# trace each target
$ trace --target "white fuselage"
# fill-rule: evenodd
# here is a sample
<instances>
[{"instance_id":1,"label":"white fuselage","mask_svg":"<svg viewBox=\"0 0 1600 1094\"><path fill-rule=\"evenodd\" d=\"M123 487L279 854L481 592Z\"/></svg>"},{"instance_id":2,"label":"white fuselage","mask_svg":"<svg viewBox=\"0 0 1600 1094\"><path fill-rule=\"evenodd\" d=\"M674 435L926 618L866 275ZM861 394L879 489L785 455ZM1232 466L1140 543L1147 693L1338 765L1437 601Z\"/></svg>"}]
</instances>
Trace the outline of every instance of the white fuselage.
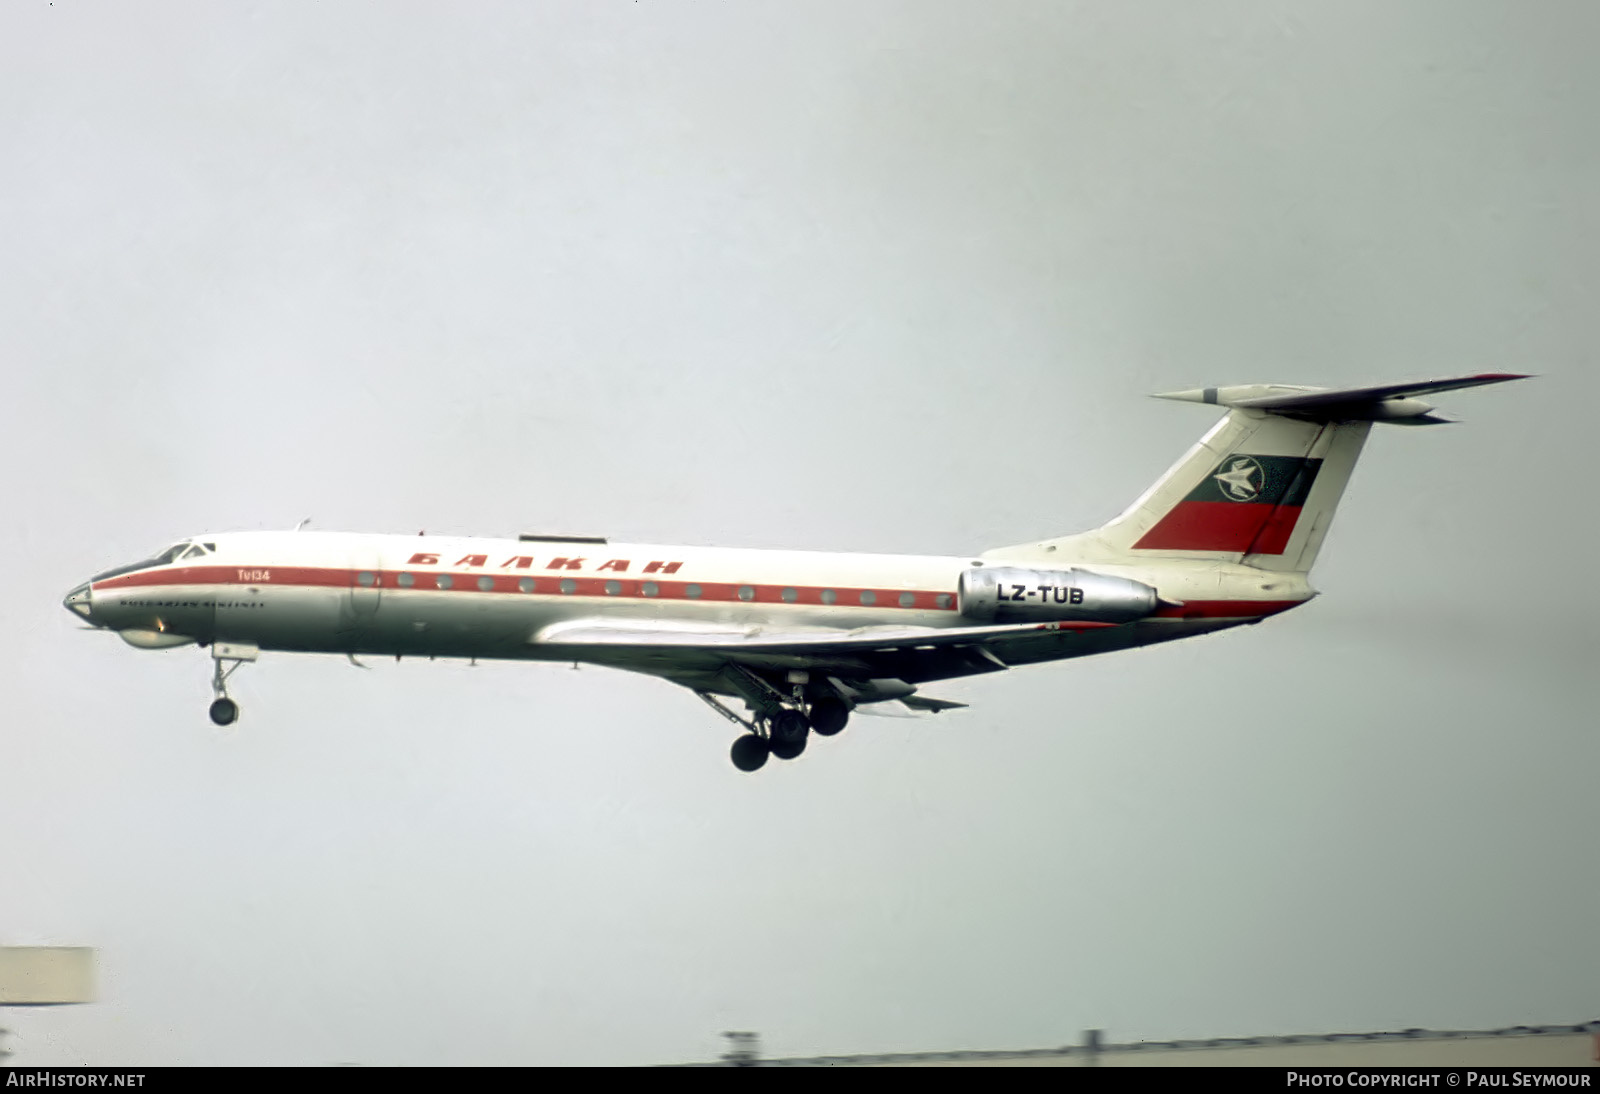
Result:
<instances>
[{"instance_id":1,"label":"white fuselage","mask_svg":"<svg viewBox=\"0 0 1600 1094\"><path fill-rule=\"evenodd\" d=\"M959 576L970 567L1005 564L991 557L877 555L535 540L310 532L246 532L195 537L205 553L98 578L88 586L86 613L96 623L131 635L168 635L172 640L145 644L237 642L290 651L529 659L553 657L532 641L542 629L574 620L599 618L802 631L971 626L959 597ZM1312 594L1304 583L1244 566L1168 559L1139 566L1094 564L1094 571L1148 583L1168 602L1156 616L1094 639L1040 650L1039 661L1161 641L1253 621L1303 602ZM1075 563L1065 556L1050 562L1063 569Z\"/></svg>"}]
</instances>

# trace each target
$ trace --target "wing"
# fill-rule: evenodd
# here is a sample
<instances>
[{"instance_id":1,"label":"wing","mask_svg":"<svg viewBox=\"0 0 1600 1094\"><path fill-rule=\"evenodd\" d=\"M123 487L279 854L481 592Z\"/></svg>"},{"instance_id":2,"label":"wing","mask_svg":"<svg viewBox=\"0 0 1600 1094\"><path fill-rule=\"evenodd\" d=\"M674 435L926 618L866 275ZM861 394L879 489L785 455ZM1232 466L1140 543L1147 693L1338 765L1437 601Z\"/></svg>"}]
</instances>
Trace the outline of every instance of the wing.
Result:
<instances>
[{"instance_id":1,"label":"wing","mask_svg":"<svg viewBox=\"0 0 1600 1094\"><path fill-rule=\"evenodd\" d=\"M556 623L539 631L531 641L553 660L581 660L660 676L696 690L717 690L713 682L733 665L764 675L798 669L851 679L894 679L917 682L1004 670L1011 662L993 651L1115 627L1105 622L1077 621L949 628L884 627L855 630L777 630L759 627L738 628L651 621L591 619Z\"/></svg>"}]
</instances>

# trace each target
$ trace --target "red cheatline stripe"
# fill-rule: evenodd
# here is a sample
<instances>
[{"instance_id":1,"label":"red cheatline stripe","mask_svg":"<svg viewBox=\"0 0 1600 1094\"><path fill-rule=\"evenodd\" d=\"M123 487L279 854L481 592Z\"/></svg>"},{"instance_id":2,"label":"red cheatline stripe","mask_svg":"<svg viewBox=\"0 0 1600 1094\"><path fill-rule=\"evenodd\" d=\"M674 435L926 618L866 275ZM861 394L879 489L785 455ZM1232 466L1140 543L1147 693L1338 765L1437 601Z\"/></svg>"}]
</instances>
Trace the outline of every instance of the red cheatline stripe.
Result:
<instances>
[{"instance_id":1,"label":"red cheatline stripe","mask_svg":"<svg viewBox=\"0 0 1600 1094\"><path fill-rule=\"evenodd\" d=\"M140 571L122 575L94 583L95 591L138 586L219 585L245 586L276 585L346 587L353 583L355 571L317 568L268 566L250 567L193 566ZM270 580L248 579L244 574L270 574Z\"/></svg>"},{"instance_id":2,"label":"red cheatline stripe","mask_svg":"<svg viewBox=\"0 0 1600 1094\"><path fill-rule=\"evenodd\" d=\"M1134 549L1219 551L1245 554L1262 535L1262 543L1254 548L1259 553L1281 553L1301 511L1300 507L1247 503L1184 500L1179 502L1134 545Z\"/></svg>"},{"instance_id":3,"label":"red cheatline stripe","mask_svg":"<svg viewBox=\"0 0 1600 1094\"><path fill-rule=\"evenodd\" d=\"M956 612L955 592L853 587L819 587L603 577L561 572L497 574L452 571L361 571L342 569L269 566L197 566L142 571L111 578L94 584L95 591L152 586L191 586L195 585L358 588L369 587L399 592L524 594L519 581L530 577L534 582L533 595L559 595L674 600L730 601L764 604L826 605L822 593L831 591L835 597L833 606ZM360 572L376 573L376 583L370 587L357 584ZM452 587L443 590L436 585L438 576L449 576ZM415 579L409 588L398 584L402 572ZM573 593L561 593L562 581L573 581ZM700 596L690 597L688 586L699 585ZM643 587L648 584L656 588L655 596L646 596ZM872 593L873 603L863 604L861 594ZM489 589L480 589L479 580L488 577ZM614 582L617 592L607 591ZM748 589L748 598L739 594Z\"/></svg>"}]
</instances>

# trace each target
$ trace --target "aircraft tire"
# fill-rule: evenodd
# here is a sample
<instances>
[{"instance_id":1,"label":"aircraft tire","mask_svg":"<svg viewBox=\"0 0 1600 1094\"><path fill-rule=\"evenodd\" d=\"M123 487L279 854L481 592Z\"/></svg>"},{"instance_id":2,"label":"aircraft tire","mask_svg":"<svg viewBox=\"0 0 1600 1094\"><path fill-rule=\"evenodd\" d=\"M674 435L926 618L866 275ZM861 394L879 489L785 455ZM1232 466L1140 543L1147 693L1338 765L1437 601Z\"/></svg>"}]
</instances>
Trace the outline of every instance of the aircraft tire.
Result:
<instances>
[{"instance_id":1,"label":"aircraft tire","mask_svg":"<svg viewBox=\"0 0 1600 1094\"><path fill-rule=\"evenodd\" d=\"M753 734L745 734L736 739L731 750L731 758L735 767L742 771L751 772L758 770L765 764L771 751L766 740Z\"/></svg>"},{"instance_id":2,"label":"aircraft tire","mask_svg":"<svg viewBox=\"0 0 1600 1094\"><path fill-rule=\"evenodd\" d=\"M773 738L769 743L771 754L781 760L791 760L796 758L804 752L808 740L808 736L801 736L795 739L788 740Z\"/></svg>"},{"instance_id":3,"label":"aircraft tire","mask_svg":"<svg viewBox=\"0 0 1600 1094\"><path fill-rule=\"evenodd\" d=\"M239 712L238 705L231 699L225 697L216 699L209 707L209 718L218 726L226 726L237 720Z\"/></svg>"},{"instance_id":4,"label":"aircraft tire","mask_svg":"<svg viewBox=\"0 0 1600 1094\"><path fill-rule=\"evenodd\" d=\"M785 742L804 741L810 727L809 721L801 711L787 708L776 713L770 720L770 729L772 740Z\"/></svg>"},{"instance_id":5,"label":"aircraft tire","mask_svg":"<svg viewBox=\"0 0 1600 1094\"><path fill-rule=\"evenodd\" d=\"M849 706L842 700L835 698L823 698L812 704L810 714L811 728L820 735L830 737L840 732L847 724L850 713Z\"/></svg>"}]
</instances>

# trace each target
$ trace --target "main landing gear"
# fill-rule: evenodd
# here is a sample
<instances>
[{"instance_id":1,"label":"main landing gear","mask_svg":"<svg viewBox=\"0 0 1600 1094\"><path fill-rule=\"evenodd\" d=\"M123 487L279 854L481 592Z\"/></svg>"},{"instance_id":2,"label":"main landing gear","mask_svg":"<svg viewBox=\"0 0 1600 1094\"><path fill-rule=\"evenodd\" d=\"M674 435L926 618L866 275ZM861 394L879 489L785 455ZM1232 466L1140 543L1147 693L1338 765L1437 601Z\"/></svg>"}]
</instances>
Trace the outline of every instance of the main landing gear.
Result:
<instances>
[{"instance_id":1,"label":"main landing gear","mask_svg":"<svg viewBox=\"0 0 1600 1094\"><path fill-rule=\"evenodd\" d=\"M733 765L741 771L752 772L764 766L770 756L785 760L795 759L805 751L811 731L823 736L833 736L842 730L849 718L850 708L843 700L831 697L816 700L806 707L799 704L777 707L765 716L759 716L753 721L740 717L708 693L700 692L700 697L720 713L748 730L733 742L730 754Z\"/></svg>"},{"instance_id":2,"label":"main landing gear","mask_svg":"<svg viewBox=\"0 0 1600 1094\"><path fill-rule=\"evenodd\" d=\"M214 666L212 684L215 697L208 710L210 719L218 726L228 726L239 718L239 705L227 694L226 681L243 663L256 660L260 649L253 644L239 643L212 643ZM224 662L230 663L224 668Z\"/></svg>"}]
</instances>

